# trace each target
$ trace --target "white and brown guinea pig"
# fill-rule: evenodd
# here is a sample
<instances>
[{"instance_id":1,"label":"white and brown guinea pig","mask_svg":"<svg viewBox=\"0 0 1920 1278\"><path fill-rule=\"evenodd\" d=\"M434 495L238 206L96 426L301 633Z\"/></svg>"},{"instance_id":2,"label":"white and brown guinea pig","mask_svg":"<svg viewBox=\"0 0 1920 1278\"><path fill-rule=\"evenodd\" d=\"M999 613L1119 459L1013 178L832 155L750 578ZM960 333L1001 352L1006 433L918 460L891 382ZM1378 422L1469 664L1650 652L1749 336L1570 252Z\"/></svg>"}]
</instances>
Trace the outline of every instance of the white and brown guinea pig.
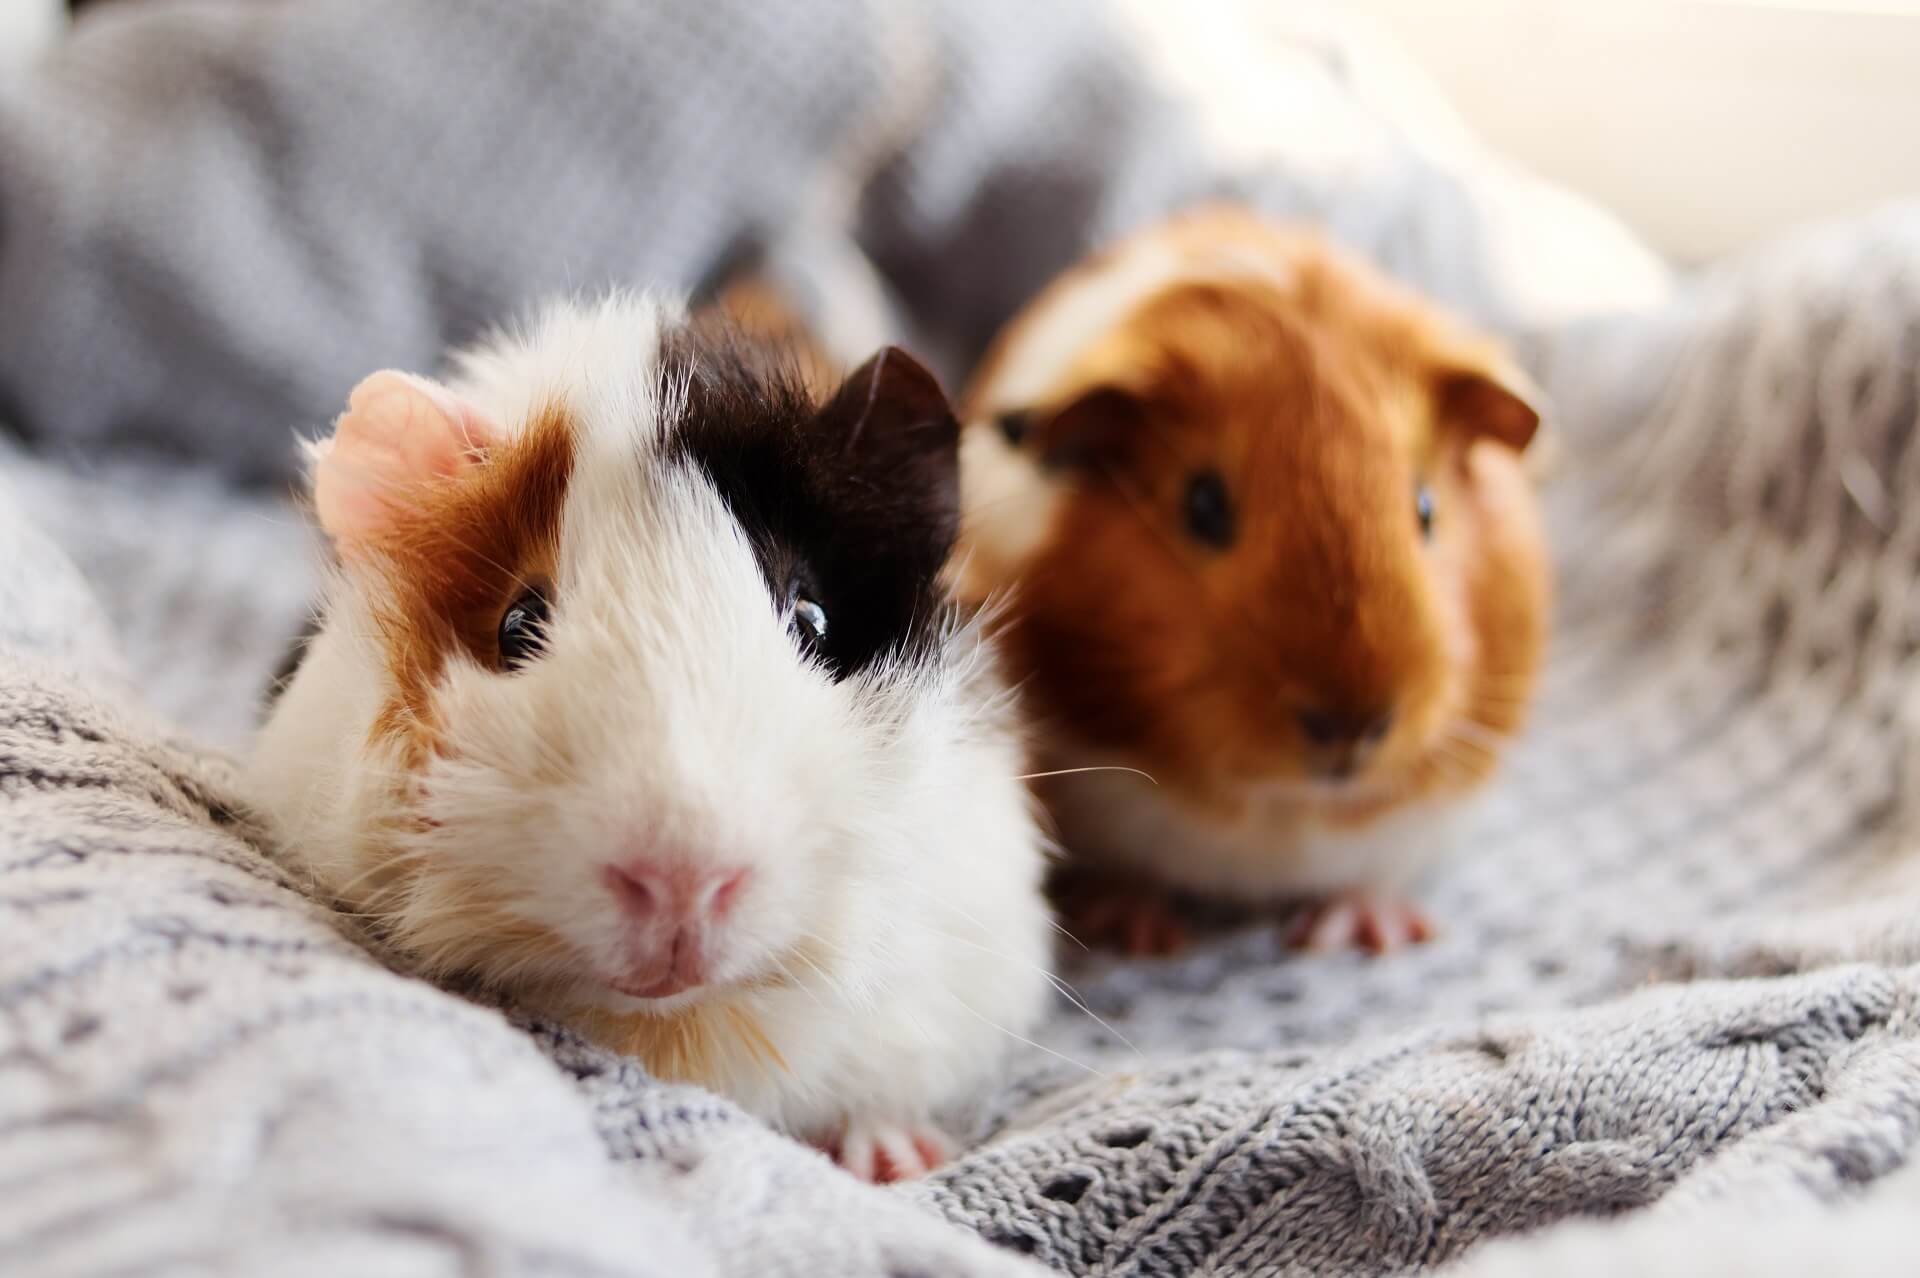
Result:
<instances>
[{"instance_id":1,"label":"white and brown guinea pig","mask_svg":"<svg viewBox=\"0 0 1920 1278\"><path fill-rule=\"evenodd\" d=\"M631 299L551 308L525 331L460 356L444 384L393 371L370 376L313 456L312 503L339 560L318 631L270 714L250 764L250 793L282 855L425 974L549 1013L671 1078L708 1085L872 1178L912 1175L943 1156L935 1114L989 1078L1012 1035L1026 1033L1046 1006L1049 923L1041 890L1043 849L1003 686L977 628L960 624L938 578L957 526L957 423L930 373L894 348L863 365L822 407L744 343L664 302Z\"/></svg>"},{"instance_id":2,"label":"white and brown guinea pig","mask_svg":"<svg viewBox=\"0 0 1920 1278\"><path fill-rule=\"evenodd\" d=\"M1308 232L1276 226L1233 208L1192 212L1124 241L1057 280L997 338L963 402L961 593L1010 601L1003 652L1030 699L1048 770L1091 769L1045 779L1042 794L1077 865L1098 870L1096 894L1070 901L1068 926L1121 934L1129 948L1158 952L1178 945L1179 929L1155 883L1243 903L1312 899L1295 938L1319 947L1359 943L1379 950L1426 936L1428 923L1405 899L1412 879L1449 843L1447 819L1489 775L1526 711L1548 626L1549 569L1524 453L1539 423L1528 385L1497 347Z\"/></svg>"}]
</instances>

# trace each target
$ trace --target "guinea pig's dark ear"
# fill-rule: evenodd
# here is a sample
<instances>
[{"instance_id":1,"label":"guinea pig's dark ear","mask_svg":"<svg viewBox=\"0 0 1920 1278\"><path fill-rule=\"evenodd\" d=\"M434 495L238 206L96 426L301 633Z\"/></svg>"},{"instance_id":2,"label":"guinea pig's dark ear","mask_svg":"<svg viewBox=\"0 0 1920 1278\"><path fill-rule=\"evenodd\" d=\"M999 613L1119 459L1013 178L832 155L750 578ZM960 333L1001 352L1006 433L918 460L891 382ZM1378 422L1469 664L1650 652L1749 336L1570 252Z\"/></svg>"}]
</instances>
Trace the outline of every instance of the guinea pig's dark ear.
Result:
<instances>
[{"instance_id":1,"label":"guinea pig's dark ear","mask_svg":"<svg viewBox=\"0 0 1920 1278\"><path fill-rule=\"evenodd\" d=\"M948 524L958 519L958 425L948 400L932 373L901 348L889 345L852 372L816 415L815 426L827 448L839 450L828 459L840 472L862 479L870 491L892 493Z\"/></svg>"},{"instance_id":2,"label":"guinea pig's dark ear","mask_svg":"<svg viewBox=\"0 0 1920 1278\"><path fill-rule=\"evenodd\" d=\"M1062 405L1021 415L1021 427L1027 439L1023 446L1031 448L1045 466L1052 467L1076 467L1089 465L1112 457L1145 420L1146 404L1133 392L1116 385L1099 385L1083 391Z\"/></svg>"},{"instance_id":3,"label":"guinea pig's dark ear","mask_svg":"<svg viewBox=\"0 0 1920 1278\"><path fill-rule=\"evenodd\" d=\"M1493 438L1518 452L1526 450L1540 427L1544 395L1518 366L1503 358L1442 369L1434 391L1440 420L1472 435Z\"/></svg>"}]
</instances>

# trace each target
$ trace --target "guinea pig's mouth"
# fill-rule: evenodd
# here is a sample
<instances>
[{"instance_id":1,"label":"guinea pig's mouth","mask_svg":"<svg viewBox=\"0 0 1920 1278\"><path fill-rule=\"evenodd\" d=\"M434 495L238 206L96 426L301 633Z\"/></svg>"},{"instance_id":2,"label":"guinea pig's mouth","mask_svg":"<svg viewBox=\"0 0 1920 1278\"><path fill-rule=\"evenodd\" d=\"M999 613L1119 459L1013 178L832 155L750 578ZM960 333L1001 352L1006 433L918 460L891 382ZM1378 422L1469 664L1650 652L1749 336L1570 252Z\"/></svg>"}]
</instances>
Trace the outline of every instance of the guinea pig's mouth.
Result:
<instances>
[{"instance_id":1,"label":"guinea pig's mouth","mask_svg":"<svg viewBox=\"0 0 1920 1278\"><path fill-rule=\"evenodd\" d=\"M1260 798L1275 802L1343 805L1376 803L1390 799L1396 791L1392 778L1385 774L1368 773L1345 778L1310 776L1262 782L1255 788Z\"/></svg>"},{"instance_id":2,"label":"guinea pig's mouth","mask_svg":"<svg viewBox=\"0 0 1920 1278\"><path fill-rule=\"evenodd\" d=\"M674 977L646 984L629 979L600 979L597 984L623 1001L629 1000L647 1005L645 1010L658 1013L670 1013L736 994L777 987L788 982L776 972L763 972L715 979L711 978L689 981Z\"/></svg>"},{"instance_id":3,"label":"guinea pig's mouth","mask_svg":"<svg viewBox=\"0 0 1920 1278\"><path fill-rule=\"evenodd\" d=\"M697 952L689 953L677 949L662 962L637 965L617 975L599 973L598 983L619 997L663 1007L687 1006L729 991L738 983L730 973L718 969Z\"/></svg>"},{"instance_id":4,"label":"guinea pig's mouth","mask_svg":"<svg viewBox=\"0 0 1920 1278\"><path fill-rule=\"evenodd\" d=\"M703 988L709 983L703 979L671 973L666 976L644 983L628 980L617 980L608 982L609 988L629 998L652 1001L669 999L678 995Z\"/></svg>"},{"instance_id":5,"label":"guinea pig's mouth","mask_svg":"<svg viewBox=\"0 0 1920 1278\"><path fill-rule=\"evenodd\" d=\"M668 955L632 964L617 973L596 965L592 969L595 983L620 999L647 1004L650 1010L673 1010L738 993L790 983L778 958L756 962L736 954L716 953L710 949L675 946Z\"/></svg>"},{"instance_id":6,"label":"guinea pig's mouth","mask_svg":"<svg viewBox=\"0 0 1920 1278\"><path fill-rule=\"evenodd\" d=\"M1328 802L1367 802L1391 797L1395 788L1386 773L1365 775L1342 779L1313 779L1306 783L1305 789L1315 797Z\"/></svg>"},{"instance_id":7,"label":"guinea pig's mouth","mask_svg":"<svg viewBox=\"0 0 1920 1278\"><path fill-rule=\"evenodd\" d=\"M690 980L674 977L645 982L629 978L615 978L596 973L589 977L578 997L584 996L584 1001L617 1012L645 1011L664 1014L693 1007L720 997L735 988L735 983L709 980Z\"/></svg>"}]
</instances>

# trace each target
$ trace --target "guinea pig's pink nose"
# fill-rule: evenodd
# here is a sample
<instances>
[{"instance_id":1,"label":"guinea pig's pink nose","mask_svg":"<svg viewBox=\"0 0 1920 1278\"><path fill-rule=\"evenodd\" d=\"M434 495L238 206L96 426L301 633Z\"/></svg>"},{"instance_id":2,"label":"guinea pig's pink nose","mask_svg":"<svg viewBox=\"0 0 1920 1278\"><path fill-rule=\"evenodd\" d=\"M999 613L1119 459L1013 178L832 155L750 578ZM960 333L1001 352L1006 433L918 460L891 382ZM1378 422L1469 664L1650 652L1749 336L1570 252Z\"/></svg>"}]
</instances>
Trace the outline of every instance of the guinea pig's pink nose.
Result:
<instances>
[{"instance_id":1,"label":"guinea pig's pink nose","mask_svg":"<svg viewBox=\"0 0 1920 1278\"><path fill-rule=\"evenodd\" d=\"M622 941L624 970L611 974L611 985L620 992L644 999L664 998L698 987L709 979L715 954L716 928L736 901L751 872L742 867L705 865L688 858L640 857L603 867L602 877L627 923Z\"/></svg>"},{"instance_id":2,"label":"guinea pig's pink nose","mask_svg":"<svg viewBox=\"0 0 1920 1278\"><path fill-rule=\"evenodd\" d=\"M691 922L704 922L722 917L731 906L751 871L745 868L700 866L687 861L640 858L605 867L604 879L623 912L635 920Z\"/></svg>"}]
</instances>

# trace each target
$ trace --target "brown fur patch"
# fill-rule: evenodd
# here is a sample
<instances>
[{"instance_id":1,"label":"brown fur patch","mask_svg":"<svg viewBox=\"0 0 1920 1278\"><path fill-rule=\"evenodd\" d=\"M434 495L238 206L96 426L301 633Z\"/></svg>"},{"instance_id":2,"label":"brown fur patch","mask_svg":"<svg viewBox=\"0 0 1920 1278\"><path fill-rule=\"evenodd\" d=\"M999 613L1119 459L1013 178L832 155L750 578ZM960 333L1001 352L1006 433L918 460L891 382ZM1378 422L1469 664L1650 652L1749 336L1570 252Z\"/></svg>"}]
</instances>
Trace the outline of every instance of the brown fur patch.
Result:
<instances>
[{"instance_id":1,"label":"brown fur patch","mask_svg":"<svg viewBox=\"0 0 1920 1278\"><path fill-rule=\"evenodd\" d=\"M416 766L438 747L430 693L450 657L462 651L486 668L499 668L498 629L503 613L526 587L550 582L557 566L559 526L575 453L572 424L559 405L538 412L523 431L453 477L420 485L388 530L370 543L376 568L383 576L389 603L376 613L397 690L374 723L375 737L402 737L408 763Z\"/></svg>"},{"instance_id":2,"label":"brown fur patch","mask_svg":"<svg viewBox=\"0 0 1920 1278\"><path fill-rule=\"evenodd\" d=\"M1027 686L1042 729L1145 770L1196 809L1237 816L1246 783L1305 778L1311 749L1297 718L1302 707L1358 716L1391 706L1395 724L1351 799L1302 802L1330 823L1360 823L1410 798L1471 787L1492 770L1499 741L1519 726L1546 636L1548 569L1532 495L1513 442L1525 443L1531 409L1504 389L1509 370L1501 349L1310 236L1273 227L1237 211L1208 211L1149 233L1193 262L1192 276L1155 295L1076 359L1037 406L992 403L995 370L1054 295L1045 295L998 342L968 403L968 420L1019 407L1031 415L1034 456L1060 443L1071 488L1048 543L991 589L1018 588L1005 642L1013 675ZM1232 545L1217 550L1189 533L1183 510L1191 478L1208 470L1223 477L1237 520ZM1438 509L1431 544L1422 539L1414 501L1425 484ZM1460 410L1492 402L1501 410L1492 421Z\"/></svg>"}]
</instances>

